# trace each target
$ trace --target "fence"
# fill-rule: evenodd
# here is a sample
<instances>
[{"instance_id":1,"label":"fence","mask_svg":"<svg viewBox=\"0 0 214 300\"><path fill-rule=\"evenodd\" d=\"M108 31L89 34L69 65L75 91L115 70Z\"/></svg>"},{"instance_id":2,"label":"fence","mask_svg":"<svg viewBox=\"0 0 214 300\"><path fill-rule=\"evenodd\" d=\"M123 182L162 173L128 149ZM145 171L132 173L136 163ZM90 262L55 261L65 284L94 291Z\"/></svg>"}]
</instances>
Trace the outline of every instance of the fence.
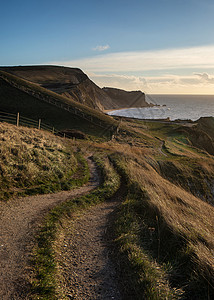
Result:
<instances>
[{"instance_id":1,"label":"fence","mask_svg":"<svg viewBox=\"0 0 214 300\"><path fill-rule=\"evenodd\" d=\"M41 86L40 89L37 85L37 87L33 89L24 82L20 83L16 82L11 76L11 74L9 74L5 75L4 72L0 72L0 77L14 87L24 92L33 97L57 107L76 115L88 121L96 126L106 129L106 124L94 116L88 114L83 112L81 109L76 106L63 102L55 97L51 96L51 94L46 92L42 91ZM116 128L118 126L112 125L112 129Z\"/></svg>"},{"instance_id":2,"label":"fence","mask_svg":"<svg viewBox=\"0 0 214 300\"><path fill-rule=\"evenodd\" d=\"M22 116L19 112L17 114L0 111L0 122L5 122L13 124L17 126L22 126L35 128L45 130L53 133L59 135L63 135L59 133L61 132L60 131L53 127L46 124L40 119L36 120L38 121Z\"/></svg>"}]
</instances>

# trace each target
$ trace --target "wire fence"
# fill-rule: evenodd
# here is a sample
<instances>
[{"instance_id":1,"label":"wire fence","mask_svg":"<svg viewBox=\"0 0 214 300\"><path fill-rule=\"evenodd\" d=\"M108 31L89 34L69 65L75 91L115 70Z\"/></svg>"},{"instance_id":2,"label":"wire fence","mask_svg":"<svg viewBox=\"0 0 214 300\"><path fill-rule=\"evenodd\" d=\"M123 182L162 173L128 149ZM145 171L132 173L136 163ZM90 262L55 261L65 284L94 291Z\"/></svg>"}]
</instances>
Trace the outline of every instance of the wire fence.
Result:
<instances>
[{"instance_id":1,"label":"wire fence","mask_svg":"<svg viewBox=\"0 0 214 300\"><path fill-rule=\"evenodd\" d=\"M42 121L42 119L35 120L22 116L19 112L15 114L13 113L11 113L0 111L0 122L5 122L18 126L30 127L31 128L36 128L40 130L45 130L57 135L64 136L61 132L54 127L46 124Z\"/></svg>"},{"instance_id":2,"label":"wire fence","mask_svg":"<svg viewBox=\"0 0 214 300\"><path fill-rule=\"evenodd\" d=\"M28 86L24 81L20 83L13 79L9 74L5 75L3 71L0 74L0 78L7 82L14 87L26 93L31 96L40 100L48 103L56 107L64 110L90 122L90 123L100 127L106 129L106 126L109 126L109 123L105 124L105 122L100 120L100 118L86 112L86 114L82 109L77 107L77 105L72 105L62 101L60 98L60 100L50 94L50 91L45 93L44 92L41 88ZM114 129L115 125L111 125L112 129Z\"/></svg>"}]
</instances>

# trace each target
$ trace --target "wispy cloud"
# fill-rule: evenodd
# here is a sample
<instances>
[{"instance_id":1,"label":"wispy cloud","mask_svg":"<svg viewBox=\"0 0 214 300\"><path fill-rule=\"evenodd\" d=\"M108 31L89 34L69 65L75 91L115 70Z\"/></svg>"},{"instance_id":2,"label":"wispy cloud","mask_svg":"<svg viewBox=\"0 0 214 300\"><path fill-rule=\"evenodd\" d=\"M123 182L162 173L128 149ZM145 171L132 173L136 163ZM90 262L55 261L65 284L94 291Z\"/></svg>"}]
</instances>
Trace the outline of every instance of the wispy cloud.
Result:
<instances>
[{"instance_id":1,"label":"wispy cloud","mask_svg":"<svg viewBox=\"0 0 214 300\"><path fill-rule=\"evenodd\" d=\"M143 91L148 94L151 93L160 93L174 94L178 93L187 94L214 94L214 86L212 81L210 82L206 80L198 74L192 74L188 76L171 75L167 74L167 75L148 77L138 76L131 76L112 74L100 75L102 74L88 73L89 77L96 83L101 87L107 86L119 88L129 90L139 90ZM212 79L213 77L208 73L208 78Z\"/></svg>"},{"instance_id":2,"label":"wispy cloud","mask_svg":"<svg viewBox=\"0 0 214 300\"><path fill-rule=\"evenodd\" d=\"M204 68L208 69L210 68L214 68L214 45L212 46L196 47L180 49L169 49L152 51L132 52L125 52L104 54L92 57L62 62L59 63L68 66L77 66L81 68L87 72L109 72L113 73L122 72L129 72L155 70L181 69L190 68ZM104 46L98 46L95 48L93 48L101 51L107 49L108 45Z\"/></svg>"},{"instance_id":3,"label":"wispy cloud","mask_svg":"<svg viewBox=\"0 0 214 300\"><path fill-rule=\"evenodd\" d=\"M110 86L130 90L141 90L148 93L187 93L214 94L214 74L212 75L214 68L214 46L208 46L177 49L170 49L151 51L111 53L99 55L88 58L62 62L55 62L53 63L71 67L78 67L88 74L91 79L100 86ZM177 74L184 74L182 75L175 75ZM132 76L129 75L131 72Z\"/></svg>"},{"instance_id":4,"label":"wispy cloud","mask_svg":"<svg viewBox=\"0 0 214 300\"><path fill-rule=\"evenodd\" d=\"M91 49L94 51L100 51L101 52L106 50L110 48L111 47L107 44L108 45L99 45L94 48Z\"/></svg>"},{"instance_id":5,"label":"wispy cloud","mask_svg":"<svg viewBox=\"0 0 214 300\"><path fill-rule=\"evenodd\" d=\"M206 73L195 73L195 75L196 75L202 80L205 82L208 82L214 84L214 77L213 77Z\"/></svg>"}]
</instances>

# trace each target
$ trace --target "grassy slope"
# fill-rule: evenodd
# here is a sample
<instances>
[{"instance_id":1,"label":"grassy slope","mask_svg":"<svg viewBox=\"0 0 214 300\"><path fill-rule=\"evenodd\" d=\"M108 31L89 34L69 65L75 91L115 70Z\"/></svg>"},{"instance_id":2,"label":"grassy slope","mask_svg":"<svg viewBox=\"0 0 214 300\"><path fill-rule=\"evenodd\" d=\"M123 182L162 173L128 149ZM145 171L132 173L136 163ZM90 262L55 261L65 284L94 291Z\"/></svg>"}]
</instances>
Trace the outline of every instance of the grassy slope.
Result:
<instances>
[{"instance_id":1,"label":"grassy slope","mask_svg":"<svg viewBox=\"0 0 214 300\"><path fill-rule=\"evenodd\" d=\"M33 119L40 118L46 123L59 129L72 128L78 129L88 134L101 139L111 139L112 136L116 131L119 125L120 133L119 140L136 143L136 140L143 144L148 143L152 146L153 140L150 136L146 135L141 131L136 131L127 123L119 122L117 118L113 118L97 110L88 107L82 104L62 96L43 88L36 84L27 81L5 72L0 71L0 109L9 112L19 112L25 116ZM48 97L55 100L60 103L69 105L80 112L83 113L92 120L92 122L84 119L80 115L76 116L75 114L69 113L62 109L54 106L36 98L35 96L31 96L21 90L14 87L14 83L17 85L31 90L34 95L40 96L45 98Z\"/></svg>"},{"instance_id":2,"label":"grassy slope","mask_svg":"<svg viewBox=\"0 0 214 300\"><path fill-rule=\"evenodd\" d=\"M148 136L150 142L144 141L139 146L139 141L134 141L132 135L126 138L131 139L131 145L127 144L127 139L124 144L121 137L116 137L117 142L87 145L88 149L110 155L111 160L120 174L126 191L126 195L117 216L115 227L116 260L120 262L121 277L123 282L124 299L211 299L214 294L213 284L214 272L213 265L214 233L213 229L214 219L214 207L203 201L212 189L213 171L213 158L207 153L191 146L185 136L180 136L179 139L186 143L187 150L181 155L177 153L179 147L178 143L175 153L173 146L166 156L159 152L160 141L170 138L172 145L177 142L172 139L171 132L177 125L154 124L143 122L133 122L129 127L136 128L137 132L142 131L143 136ZM174 173L172 166L176 166L179 170L179 182ZM192 189L188 188L188 182L189 178L194 185ZM160 169L160 163L164 164L165 172ZM153 135L155 144L149 147ZM81 147L84 151L85 144L81 143ZM207 185L200 189L204 181ZM200 198L195 196L198 191Z\"/></svg>"},{"instance_id":3,"label":"grassy slope","mask_svg":"<svg viewBox=\"0 0 214 300\"><path fill-rule=\"evenodd\" d=\"M58 94L63 95L85 105L89 107L95 108L99 110L107 109L111 109L114 105L111 98L100 88L93 82L83 73L80 69L57 66L44 65L40 66L28 66L6 67L0 67L0 70L7 72L37 84L57 93Z\"/></svg>"},{"instance_id":4,"label":"grassy slope","mask_svg":"<svg viewBox=\"0 0 214 300\"><path fill-rule=\"evenodd\" d=\"M213 257L214 243L213 236L214 208L200 199L207 200L213 203L212 185L214 177L213 158L206 152L191 146L186 135L173 135L177 125L168 125L159 123L141 122L137 121L133 126L154 137L159 141L159 146L156 145L156 149L145 149L143 158L142 153L134 147L123 149L118 147L117 156L113 155L112 159L127 185L128 194L122 206L115 226L116 230L116 243L120 254L123 273L127 274L124 279L127 287L126 294L135 299L175 299L211 299L214 293L213 286L214 271L213 267L214 263ZM170 147L160 152L161 141L169 143Z\"/></svg>"},{"instance_id":5,"label":"grassy slope","mask_svg":"<svg viewBox=\"0 0 214 300\"><path fill-rule=\"evenodd\" d=\"M81 168L81 163L79 158L73 151L71 147L67 145L64 140L46 132L22 127L17 128L16 126L5 123L0 123L0 180L1 184L0 195L2 201L17 195L27 195L41 193L54 192L61 189L66 190L71 188L79 184L73 177L76 172Z\"/></svg>"},{"instance_id":6,"label":"grassy slope","mask_svg":"<svg viewBox=\"0 0 214 300\"><path fill-rule=\"evenodd\" d=\"M33 119L40 118L46 123L59 129L72 128L79 129L85 132L85 133L100 137L106 136L108 139L110 136L112 126L117 126L117 123L110 117L94 109L89 108L79 103L45 89L39 86L7 73L0 71L0 75L4 76L10 82L14 82L20 86L26 87L33 91L35 94L39 94L45 97L50 97L61 103L70 105L82 112L93 120L95 124L86 120L80 116L77 116L62 109L45 102L27 94L25 92L21 91L1 78L0 79L0 98L1 102L0 106L0 110L14 113L19 112L25 116ZM101 128L98 124L102 126Z\"/></svg>"},{"instance_id":7,"label":"grassy slope","mask_svg":"<svg viewBox=\"0 0 214 300\"><path fill-rule=\"evenodd\" d=\"M181 291L186 295L187 299L207 299L212 293L213 277L214 273L213 266L214 263L212 254L214 245L213 240L214 233L213 229L214 213L214 209L210 206L186 191L164 179L149 165L143 160L133 155L125 158L117 157L115 162L119 170L127 182L129 192L125 202L121 208L121 214L116 225L118 246L123 257L126 256L127 263L129 267L133 268L133 272L129 279L131 282L128 287L127 294L132 288L137 291L136 299L144 299L141 294L144 289L148 299L165 299L166 296L177 297ZM164 283L164 278L168 278L168 282ZM161 281L160 285L156 285L156 281ZM177 296L172 293L178 291ZM147 265L151 265L149 269Z\"/></svg>"},{"instance_id":8,"label":"grassy slope","mask_svg":"<svg viewBox=\"0 0 214 300\"><path fill-rule=\"evenodd\" d=\"M1 98L0 110L8 112L15 113L19 112L21 116L24 116L35 120L42 119L42 122L59 129L70 128L70 127L79 129L80 125L80 122L78 118L65 111L59 109L55 107L37 99L13 87L6 82L0 79L0 100ZM84 127L88 124L84 124L84 120L81 120L82 127Z\"/></svg>"}]
</instances>

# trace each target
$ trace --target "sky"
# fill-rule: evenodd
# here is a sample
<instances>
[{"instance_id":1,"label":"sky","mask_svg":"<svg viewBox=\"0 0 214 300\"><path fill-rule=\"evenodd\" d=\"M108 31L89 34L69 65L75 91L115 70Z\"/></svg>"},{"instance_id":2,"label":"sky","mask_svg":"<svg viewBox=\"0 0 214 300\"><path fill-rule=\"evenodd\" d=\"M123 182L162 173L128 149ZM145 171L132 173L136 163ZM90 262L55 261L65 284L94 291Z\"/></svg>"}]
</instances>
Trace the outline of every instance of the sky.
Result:
<instances>
[{"instance_id":1,"label":"sky","mask_svg":"<svg viewBox=\"0 0 214 300\"><path fill-rule=\"evenodd\" d=\"M141 90L146 93L155 94L214 94L214 0L208 0L101 0L81 0L77 1L69 0L33 0L9 0L0 2L0 66L19 65L53 64L81 68L99 87L108 86L129 90Z\"/></svg>"}]
</instances>

